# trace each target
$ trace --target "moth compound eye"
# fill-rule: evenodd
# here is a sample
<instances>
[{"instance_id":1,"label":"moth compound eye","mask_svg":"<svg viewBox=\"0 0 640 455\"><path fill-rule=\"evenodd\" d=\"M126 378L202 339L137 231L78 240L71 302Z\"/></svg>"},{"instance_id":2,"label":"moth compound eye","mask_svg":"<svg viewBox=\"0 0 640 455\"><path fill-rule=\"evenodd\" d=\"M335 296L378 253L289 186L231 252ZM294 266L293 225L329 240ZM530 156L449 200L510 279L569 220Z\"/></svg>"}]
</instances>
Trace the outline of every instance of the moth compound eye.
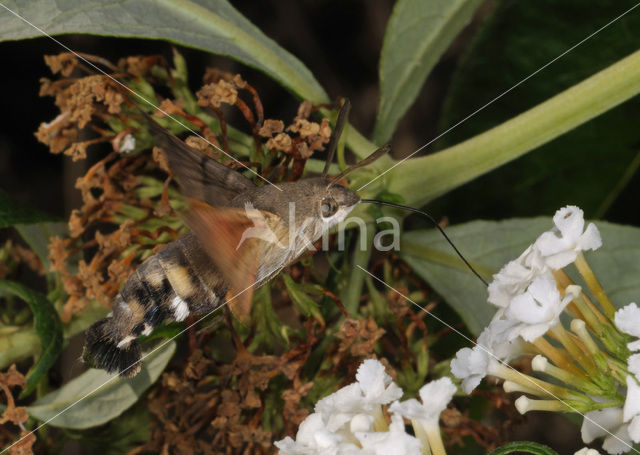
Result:
<instances>
[{"instance_id":1,"label":"moth compound eye","mask_svg":"<svg viewBox=\"0 0 640 455\"><path fill-rule=\"evenodd\" d=\"M338 209L338 205L335 199L329 197L324 199L323 199L321 207L322 218L328 218L332 216L336 213Z\"/></svg>"}]
</instances>

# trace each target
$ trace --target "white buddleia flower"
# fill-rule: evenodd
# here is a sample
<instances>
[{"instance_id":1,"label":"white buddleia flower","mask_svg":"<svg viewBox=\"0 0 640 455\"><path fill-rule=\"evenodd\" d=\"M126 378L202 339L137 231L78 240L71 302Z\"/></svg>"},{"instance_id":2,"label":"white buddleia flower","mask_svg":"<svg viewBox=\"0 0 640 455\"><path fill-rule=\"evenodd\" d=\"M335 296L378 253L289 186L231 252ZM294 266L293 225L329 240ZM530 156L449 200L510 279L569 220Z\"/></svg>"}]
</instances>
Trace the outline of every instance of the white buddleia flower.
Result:
<instances>
[{"instance_id":1,"label":"white buddleia flower","mask_svg":"<svg viewBox=\"0 0 640 455\"><path fill-rule=\"evenodd\" d=\"M493 276L493 280L488 287L488 302L500 308L506 308L514 297L525 291L536 277L549 270L539 250L532 244L516 259L506 264L498 273Z\"/></svg>"},{"instance_id":2,"label":"white buddleia flower","mask_svg":"<svg viewBox=\"0 0 640 455\"><path fill-rule=\"evenodd\" d=\"M628 431L629 425L623 422L623 409L619 407L608 408L589 412L585 414L581 430L581 434L583 442L588 444L600 437L605 437L602 448L611 455L616 455L628 452L631 448L632 441Z\"/></svg>"},{"instance_id":3,"label":"white buddleia flower","mask_svg":"<svg viewBox=\"0 0 640 455\"><path fill-rule=\"evenodd\" d=\"M539 236L535 243L536 248L540 251L548 266L555 270L560 269L574 262L579 252L598 249L602 244L601 236L597 228L592 222L584 229L585 223L582 210L576 206L567 206L558 210L553 218L555 227Z\"/></svg>"},{"instance_id":4,"label":"white buddleia flower","mask_svg":"<svg viewBox=\"0 0 640 455\"><path fill-rule=\"evenodd\" d=\"M391 422L389 426L389 431L383 432L355 432L356 437L362 446L364 454L371 455L422 455L422 444L419 439L406 433L403 418L398 414L391 414Z\"/></svg>"},{"instance_id":5,"label":"white buddleia flower","mask_svg":"<svg viewBox=\"0 0 640 455\"><path fill-rule=\"evenodd\" d=\"M526 292L514 298L505 311L506 319L516 322L508 338L513 339L520 335L526 341L531 342L543 335L552 327L558 323L560 315L566 306L570 302L580 294L580 287L574 285L567 287L565 296L561 297L555 281L549 272L534 279Z\"/></svg>"},{"instance_id":6,"label":"white buddleia flower","mask_svg":"<svg viewBox=\"0 0 640 455\"><path fill-rule=\"evenodd\" d=\"M384 365L374 359L368 359L361 364L356 375L358 382L351 384L324 398L316 404L315 411L326 417L328 429L335 432L352 419L355 415L363 413L372 415L376 418L382 418L381 405L388 404L402 396L402 390L393 382L391 377L385 372Z\"/></svg>"}]
</instances>

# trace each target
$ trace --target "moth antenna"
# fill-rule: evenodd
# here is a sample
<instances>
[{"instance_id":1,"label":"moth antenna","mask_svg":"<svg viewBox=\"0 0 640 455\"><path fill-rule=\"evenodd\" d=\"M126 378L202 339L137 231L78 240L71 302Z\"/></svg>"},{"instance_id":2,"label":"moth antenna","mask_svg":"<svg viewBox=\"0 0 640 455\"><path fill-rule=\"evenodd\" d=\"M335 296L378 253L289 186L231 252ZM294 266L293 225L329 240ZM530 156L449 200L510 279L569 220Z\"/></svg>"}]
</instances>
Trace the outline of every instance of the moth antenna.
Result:
<instances>
[{"instance_id":1,"label":"moth antenna","mask_svg":"<svg viewBox=\"0 0 640 455\"><path fill-rule=\"evenodd\" d=\"M340 108L336 122L336 125L332 135L327 149L328 153L326 160L325 166L322 173L322 178L326 177L335 154L339 140L342 134L344 127L347 122L348 117L351 106L351 104L348 98L342 98L342 105Z\"/></svg>"},{"instance_id":2,"label":"moth antenna","mask_svg":"<svg viewBox=\"0 0 640 455\"><path fill-rule=\"evenodd\" d=\"M361 202L372 203L401 209L422 215L429 219L444 237L464 263L485 286L489 285L461 253L445 232L431 215L426 212L420 210L412 207L389 202L370 199L362 199Z\"/></svg>"},{"instance_id":3,"label":"moth antenna","mask_svg":"<svg viewBox=\"0 0 640 455\"><path fill-rule=\"evenodd\" d=\"M374 151L374 152L359 162L354 164L340 173L341 174L336 175L329 184L329 188L331 186L352 172L360 168L370 164L389 152L391 150L391 146L387 144Z\"/></svg>"}]
</instances>

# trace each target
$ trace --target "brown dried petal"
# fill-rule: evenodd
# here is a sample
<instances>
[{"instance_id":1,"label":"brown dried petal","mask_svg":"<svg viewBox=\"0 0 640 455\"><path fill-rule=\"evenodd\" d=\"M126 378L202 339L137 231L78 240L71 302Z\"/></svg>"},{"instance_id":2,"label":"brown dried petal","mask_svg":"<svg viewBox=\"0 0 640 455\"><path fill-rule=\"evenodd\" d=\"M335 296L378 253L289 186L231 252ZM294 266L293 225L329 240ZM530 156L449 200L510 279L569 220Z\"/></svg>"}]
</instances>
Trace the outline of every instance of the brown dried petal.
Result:
<instances>
[{"instance_id":1,"label":"brown dried petal","mask_svg":"<svg viewBox=\"0 0 640 455\"><path fill-rule=\"evenodd\" d=\"M19 387L24 388L26 384L26 380L24 376L17 369L15 364L12 364L9 368L6 373L0 373L0 383L4 384L9 387Z\"/></svg>"},{"instance_id":2,"label":"brown dried petal","mask_svg":"<svg viewBox=\"0 0 640 455\"><path fill-rule=\"evenodd\" d=\"M267 148L271 150L275 150L288 151L291 147L292 142L291 138L288 134L284 133L279 133L273 138L268 140L266 144Z\"/></svg>"},{"instance_id":3,"label":"brown dried petal","mask_svg":"<svg viewBox=\"0 0 640 455\"><path fill-rule=\"evenodd\" d=\"M71 213L68 224L69 224L69 229L71 237L79 237L83 233L85 228L83 224L82 217L80 210L74 209Z\"/></svg>"},{"instance_id":4,"label":"brown dried petal","mask_svg":"<svg viewBox=\"0 0 640 455\"><path fill-rule=\"evenodd\" d=\"M0 424L3 424L7 422L11 422L15 425L19 425L24 422L28 419L28 414L25 407L7 407L0 417Z\"/></svg>"},{"instance_id":5,"label":"brown dried petal","mask_svg":"<svg viewBox=\"0 0 640 455\"><path fill-rule=\"evenodd\" d=\"M211 362L203 356L202 350L196 349L191 355L185 368L185 376L190 379L201 379L204 375L206 373L207 369Z\"/></svg>"},{"instance_id":6,"label":"brown dried petal","mask_svg":"<svg viewBox=\"0 0 640 455\"><path fill-rule=\"evenodd\" d=\"M274 133L282 133L284 130L284 123L282 120L266 119L263 123L262 127L259 129L258 134L263 137L268 138L272 137Z\"/></svg>"},{"instance_id":7,"label":"brown dried petal","mask_svg":"<svg viewBox=\"0 0 640 455\"><path fill-rule=\"evenodd\" d=\"M112 282L117 283L122 283L126 281L132 274L136 267L130 263L127 263L123 261L113 261L108 267L107 271L108 271L109 278Z\"/></svg>"},{"instance_id":8,"label":"brown dried petal","mask_svg":"<svg viewBox=\"0 0 640 455\"><path fill-rule=\"evenodd\" d=\"M50 67L53 74L55 74L59 72L62 76L67 77L69 76L77 65L78 61L75 55L71 53L63 53L56 55L44 55L45 64Z\"/></svg>"},{"instance_id":9,"label":"brown dried petal","mask_svg":"<svg viewBox=\"0 0 640 455\"><path fill-rule=\"evenodd\" d=\"M39 92L39 97L50 96L54 96L60 90L57 86L53 84L52 80L43 77L39 79L40 84L41 84Z\"/></svg>"},{"instance_id":10,"label":"brown dried petal","mask_svg":"<svg viewBox=\"0 0 640 455\"><path fill-rule=\"evenodd\" d=\"M240 89L244 89L247 85L247 82L243 80L240 74L237 74L233 76L232 80L236 87Z\"/></svg>"},{"instance_id":11,"label":"brown dried petal","mask_svg":"<svg viewBox=\"0 0 640 455\"><path fill-rule=\"evenodd\" d=\"M123 95L118 91L110 87L106 91L104 98L104 103L108 108L108 112L112 114L116 114L121 112L121 105L125 100Z\"/></svg>"},{"instance_id":12,"label":"brown dried petal","mask_svg":"<svg viewBox=\"0 0 640 455\"><path fill-rule=\"evenodd\" d=\"M63 239L57 236L51 238L48 247L49 251L49 255L50 265L51 271L56 271L62 273L66 272L67 268L65 262L69 255L69 253L66 248L65 243Z\"/></svg>"},{"instance_id":13,"label":"brown dried petal","mask_svg":"<svg viewBox=\"0 0 640 455\"><path fill-rule=\"evenodd\" d=\"M170 173L170 170L168 160L164 152L161 148L154 146L152 152L153 160L161 169L167 173Z\"/></svg>"},{"instance_id":14,"label":"brown dried petal","mask_svg":"<svg viewBox=\"0 0 640 455\"><path fill-rule=\"evenodd\" d=\"M83 290L82 283L77 277L68 274L62 275L62 280L63 286L68 295L74 296L78 296L83 294Z\"/></svg>"},{"instance_id":15,"label":"brown dried petal","mask_svg":"<svg viewBox=\"0 0 640 455\"><path fill-rule=\"evenodd\" d=\"M51 153L56 154L60 153L66 149L68 145L77 139L78 135L77 129L73 128L64 128L61 130L57 128L53 129L51 128L51 124L42 123L35 134L36 138L42 143L49 146Z\"/></svg>"},{"instance_id":16,"label":"brown dried petal","mask_svg":"<svg viewBox=\"0 0 640 455\"><path fill-rule=\"evenodd\" d=\"M183 111L184 105L184 100L180 99L174 102L173 100L167 99L163 99L158 108L160 110L167 114L171 115L175 115L184 116L185 114L184 109Z\"/></svg>"},{"instance_id":17,"label":"brown dried petal","mask_svg":"<svg viewBox=\"0 0 640 455\"><path fill-rule=\"evenodd\" d=\"M224 80L221 80L216 83L211 83L204 86L196 93L198 100L198 105L203 106L211 106L216 108L220 107L222 103L230 104L231 105L235 104L238 95L237 90L233 83L228 82Z\"/></svg>"},{"instance_id":18,"label":"brown dried petal","mask_svg":"<svg viewBox=\"0 0 640 455\"><path fill-rule=\"evenodd\" d=\"M328 141L331 137L332 131L331 127L327 118L323 118L320 125L319 135Z\"/></svg>"},{"instance_id":19,"label":"brown dried petal","mask_svg":"<svg viewBox=\"0 0 640 455\"><path fill-rule=\"evenodd\" d=\"M206 140L200 137L196 136L188 136L185 141L186 144L195 149L201 152L211 158L216 159L219 157L220 153L217 149L213 148L209 143L211 143L219 147L219 143L217 141L214 136L214 142L205 136Z\"/></svg>"},{"instance_id":20,"label":"brown dried petal","mask_svg":"<svg viewBox=\"0 0 640 455\"><path fill-rule=\"evenodd\" d=\"M83 128L90 120L92 114L95 110L94 101L104 101L106 96L108 79L100 75L88 76L80 79L63 92L65 96L59 96L56 100L56 102L62 110L69 110L71 114L70 120L77 123L79 128Z\"/></svg>"},{"instance_id":21,"label":"brown dried petal","mask_svg":"<svg viewBox=\"0 0 640 455\"><path fill-rule=\"evenodd\" d=\"M121 58L118 62L117 66L124 69L124 71L132 75L144 78L148 73L150 69L153 65L152 60L147 57L143 56L130 56L125 58Z\"/></svg>"},{"instance_id":22,"label":"brown dried petal","mask_svg":"<svg viewBox=\"0 0 640 455\"><path fill-rule=\"evenodd\" d=\"M64 151L65 155L72 157L72 161L77 161L86 158L86 149L90 142L86 141L84 142L76 142L72 144L69 148Z\"/></svg>"},{"instance_id":23,"label":"brown dried petal","mask_svg":"<svg viewBox=\"0 0 640 455\"><path fill-rule=\"evenodd\" d=\"M320 125L315 122L311 122L304 120L300 120L300 126L299 133L301 137L305 138L310 136L314 136L318 134L320 130Z\"/></svg>"},{"instance_id":24,"label":"brown dried petal","mask_svg":"<svg viewBox=\"0 0 640 455\"><path fill-rule=\"evenodd\" d=\"M101 288L102 284L102 277L93 270L84 260L80 260L78 264L78 270L77 277L81 280L83 284L87 289L86 294L88 298L97 298L95 290Z\"/></svg>"},{"instance_id":25,"label":"brown dried petal","mask_svg":"<svg viewBox=\"0 0 640 455\"><path fill-rule=\"evenodd\" d=\"M300 142L296 144L296 151L299 156L303 159L306 159L310 157L313 153L313 152L305 142Z\"/></svg>"}]
</instances>

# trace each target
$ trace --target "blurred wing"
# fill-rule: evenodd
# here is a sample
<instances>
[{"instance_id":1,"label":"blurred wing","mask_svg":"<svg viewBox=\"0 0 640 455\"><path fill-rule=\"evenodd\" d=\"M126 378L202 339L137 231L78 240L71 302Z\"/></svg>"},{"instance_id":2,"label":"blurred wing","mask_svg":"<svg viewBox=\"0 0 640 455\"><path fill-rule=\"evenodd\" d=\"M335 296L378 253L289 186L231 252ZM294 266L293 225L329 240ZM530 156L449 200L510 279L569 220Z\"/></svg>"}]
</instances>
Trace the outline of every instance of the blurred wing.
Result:
<instances>
[{"instance_id":1,"label":"blurred wing","mask_svg":"<svg viewBox=\"0 0 640 455\"><path fill-rule=\"evenodd\" d=\"M280 218L269 212L253 209L246 209L223 207L212 207L200 201L191 200L190 208L184 215L185 222L196 236L215 265L232 289L227 297L230 307L235 316L245 323L250 314L253 291L259 285L258 281L264 281L259 275L259 269L265 261L269 261L267 251L276 248L282 233L272 231L271 226L282 226Z\"/></svg>"},{"instance_id":2,"label":"blurred wing","mask_svg":"<svg viewBox=\"0 0 640 455\"><path fill-rule=\"evenodd\" d=\"M142 112L149 126L150 131L157 145L163 149L167 156L171 170L176 177L181 187L182 192L185 196L207 202L212 205L225 205L238 194L255 187L253 182L238 172L227 167L198 151L190 147L177 137L157 123L151 116Z\"/></svg>"}]
</instances>

